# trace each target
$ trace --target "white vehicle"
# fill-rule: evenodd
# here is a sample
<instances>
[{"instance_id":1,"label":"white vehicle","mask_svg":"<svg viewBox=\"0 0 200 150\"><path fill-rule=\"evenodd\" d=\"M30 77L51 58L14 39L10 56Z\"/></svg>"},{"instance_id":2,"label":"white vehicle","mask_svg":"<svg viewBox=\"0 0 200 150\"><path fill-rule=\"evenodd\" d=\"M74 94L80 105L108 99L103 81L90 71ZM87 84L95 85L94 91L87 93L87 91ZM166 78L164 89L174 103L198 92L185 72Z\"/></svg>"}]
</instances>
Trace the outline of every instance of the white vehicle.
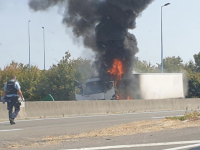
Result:
<instances>
[{"instance_id":1,"label":"white vehicle","mask_svg":"<svg viewBox=\"0 0 200 150\"><path fill-rule=\"evenodd\" d=\"M109 87L107 87L103 86L101 80L99 78L95 77L96 78L92 78L88 79L86 83L85 84L85 89L84 91L82 86L80 86L75 88L76 100L108 100L112 99L112 98L115 94L114 82L112 81L110 81Z\"/></svg>"},{"instance_id":2,"label":"white vehicle","mask_svg":"<svg viewBox=\"0 0 200 150\"><path fill-rule=\"evenodd\" d=\"M180 73L148 73L146 74L134 74L134 79L138 86L134 92L136 97L132 97L135 99L137 98L142 99L164 99L181 98L185 98L185 96L187 93L187 82L184 76L184 74Z\"/></svg>"},{"instance_id":3,"label":"white vehicle","mask_svg":"<svg viewBox=\"0 0 200 150\"><path fill-rule=\"evenodd\" d=\"M183 74L181 73L151 73L149 74L133 74L134 78L134 82L135 87L133 91L134 96L130 98L132 99L160 99L181 98L185 98L186 92L184 86L184 81ZM76 100L110 100L114 98L115 96L115 90L114 81L110 81L109 87L105 87L102 83L100 79L97 77L96 78L92 78L87 80L85 84L85 89L84 91L82 86L76 87L75 92L76 96Z\"/></svg>"}]
</instances>

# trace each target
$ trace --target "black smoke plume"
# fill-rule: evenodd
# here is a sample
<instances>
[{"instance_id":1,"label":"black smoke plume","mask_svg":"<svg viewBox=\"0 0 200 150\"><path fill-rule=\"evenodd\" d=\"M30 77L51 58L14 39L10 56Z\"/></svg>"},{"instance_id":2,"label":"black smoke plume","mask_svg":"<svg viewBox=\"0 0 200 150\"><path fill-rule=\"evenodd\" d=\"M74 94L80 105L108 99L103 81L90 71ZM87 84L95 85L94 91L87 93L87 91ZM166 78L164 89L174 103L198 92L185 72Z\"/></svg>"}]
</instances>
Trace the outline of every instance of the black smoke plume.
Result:
<instances>
[{"instance_id":1,"label":"black smoke plume","mask_svg":"<svg viewBox=\"0 0 200 150\"><path fill-rule=\"evenodd\" d=\"M47 9L56 5L65 7L65 12L63 17L63 22L67 27L71 27L75 36L78 37L82 37L85 46L93 50L96 54L95 65L99 73L100 78L106 83L113 77L106 71L111 68L114 59L120 59L123 63L124 69L124 73L122 79L117 86L121 93L125 95L122 97L130 96L135 97L133 93L134 86L134 82L132 76L132 71L134 63L135 55L138 52L137 41L134 35L129 33L128 30L136 28L136 19L141 13L153 0L29 0L29 7L35 11L42 11Z\"/></svg>"}]
</instances>

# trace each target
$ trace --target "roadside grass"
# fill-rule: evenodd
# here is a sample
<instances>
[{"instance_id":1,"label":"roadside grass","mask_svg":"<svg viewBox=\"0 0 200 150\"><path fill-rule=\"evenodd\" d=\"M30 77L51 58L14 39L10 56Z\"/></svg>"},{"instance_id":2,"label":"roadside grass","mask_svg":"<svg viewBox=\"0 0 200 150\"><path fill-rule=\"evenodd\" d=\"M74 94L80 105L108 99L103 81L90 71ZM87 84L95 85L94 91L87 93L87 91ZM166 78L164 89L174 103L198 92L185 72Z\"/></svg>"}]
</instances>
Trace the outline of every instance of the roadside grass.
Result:
<instances>
[{"instance_id":1,"label":"roadside grass","mask_svg":"<svg viewBox=\"0 0 200 150\"><path fill-rule=\"evenodd\" d=\"M184 115L185 116L178 116L170 117L166 117L166 119L175 120L185 121L186 120L192 121L199 120L200 118L200 112L199 112L195 110L195 111L188 112L186 111Z\"/></svg>"}]
</instances>

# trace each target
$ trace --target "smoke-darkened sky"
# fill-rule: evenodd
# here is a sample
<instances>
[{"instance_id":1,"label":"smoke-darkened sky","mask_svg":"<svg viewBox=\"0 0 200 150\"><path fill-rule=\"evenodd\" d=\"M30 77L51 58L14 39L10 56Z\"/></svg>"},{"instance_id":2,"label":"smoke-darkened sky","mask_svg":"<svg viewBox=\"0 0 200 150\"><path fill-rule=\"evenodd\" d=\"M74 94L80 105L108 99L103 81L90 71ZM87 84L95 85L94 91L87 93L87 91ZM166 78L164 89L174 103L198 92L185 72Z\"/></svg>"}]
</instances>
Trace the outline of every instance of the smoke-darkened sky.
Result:
<instances>
[{"instance_id":1,"label":"smoke-darkened sky","mask_svg":"<svg viewBox=\"0 0 200 150\"><path fill-rule=\"evenodd\" d=\"M47 68L61 59L65 51L69 50L74 58L81 56L87 57L85 54L92 56L89 51L84 51L85 48L76 42L72 36L72 32L62 24L64 9L59 9L55 7L45 12L34 12L29 9L28 2L27 0L17 2L13 0L8 1L0 0L0 15L1 19L0 30L0 47L1 53L0 66L1 68L13 60L24 63L28 63L28 37L27 28L28 20L31 20L31 60L32 64L37 65L42 69L43 67L43 54L42 31L42 26L44 26L46 30L46 44ZM137 28L131 31L136 36L138 44L139 52L137 55L140 59L150 61L154 64L160 62L160 6L170 1L171 5L163 9L163 14L164 22L163 20L164 44L164 56L178 56L182 57L184 61L188 61L192 59L192 55L199 52L200 48L199 44L200 28L199 30L200 22L198 15L200 11L198 7L200 4L199 0L193 0L193 3L189 3L185 0L169 1L165 0L161 1L157 0L148 7L136 21Z\"/></svg>"},{"instance_id":2,"label":"smoke-darkened sky","mask_svg":"<svg viewBox=\"0 0 200 150\"><path fill-rule=\"evenodd\" d=\"M139 50L137 46L137 40L135 36L128 31L136 28L136 18L155 0L88 0L69 0L65 1L61 0L30 0L29 3L30 8L36 12L39 11L46 11L50 8L57 6L60 8L64 7L65 10L63 16L63 24L65 24L67 28L72 28L73 33L75 37L79 38L79 37L83 38L84 46L95 52L95 62L93 63L96 69L99 74L100 79L106 84L111 80L115 80L118 75L119 71L117 71L115 75L108 73L108 70L112 68L116 64L113 64L114 60L122 62L122 81L117 84L121 92L125 87L133 86L131 84L132 79L132 73L134 65L135 56ZM124 82L129 80L128 84ZM127 96L131 94L128 92Z\"/></svg>"}]
</instances>

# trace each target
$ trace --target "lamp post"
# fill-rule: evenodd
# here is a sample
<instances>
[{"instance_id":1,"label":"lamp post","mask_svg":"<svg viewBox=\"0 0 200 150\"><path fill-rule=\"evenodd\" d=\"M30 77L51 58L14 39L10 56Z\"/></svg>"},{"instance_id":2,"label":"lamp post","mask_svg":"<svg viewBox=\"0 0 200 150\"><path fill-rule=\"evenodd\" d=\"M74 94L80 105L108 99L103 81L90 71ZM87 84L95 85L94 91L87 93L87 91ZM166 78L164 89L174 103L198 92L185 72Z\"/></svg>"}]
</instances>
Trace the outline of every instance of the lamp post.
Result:
<instances>
[{"instance_id":1,"label":"lamp post","mask_svg":"<svg viewBox=\"0 0 200 150\"><path fill-rule=\"evenodd\" d=\"M30 31L29 24L31 21L29 19L28 24L28 32L29 44L29 68L31 68L30 59Z\"/></svg>"},{"instance_id":2,"label":"lamp post","mask_svg":"<svg viewBox=\"0 0 200 150\"><path fill-rule=\"evenodd\" d=\"M44 71L45 69L45 31L44 27L42 27L43 29L43 38L44 50Z\"/></svg>"},{"instance_id":3,"label":"lamp post","mask_svg":"<svg viewBox=\"0 0 200 150\"><path fill-rule=\"evenodd\" d=\"M165 5L161 6L161 71L163 74L163 37L162 24L162 8L166 6L170 5L170 3L166 3Z\"/></svg>"}]
</instances>

